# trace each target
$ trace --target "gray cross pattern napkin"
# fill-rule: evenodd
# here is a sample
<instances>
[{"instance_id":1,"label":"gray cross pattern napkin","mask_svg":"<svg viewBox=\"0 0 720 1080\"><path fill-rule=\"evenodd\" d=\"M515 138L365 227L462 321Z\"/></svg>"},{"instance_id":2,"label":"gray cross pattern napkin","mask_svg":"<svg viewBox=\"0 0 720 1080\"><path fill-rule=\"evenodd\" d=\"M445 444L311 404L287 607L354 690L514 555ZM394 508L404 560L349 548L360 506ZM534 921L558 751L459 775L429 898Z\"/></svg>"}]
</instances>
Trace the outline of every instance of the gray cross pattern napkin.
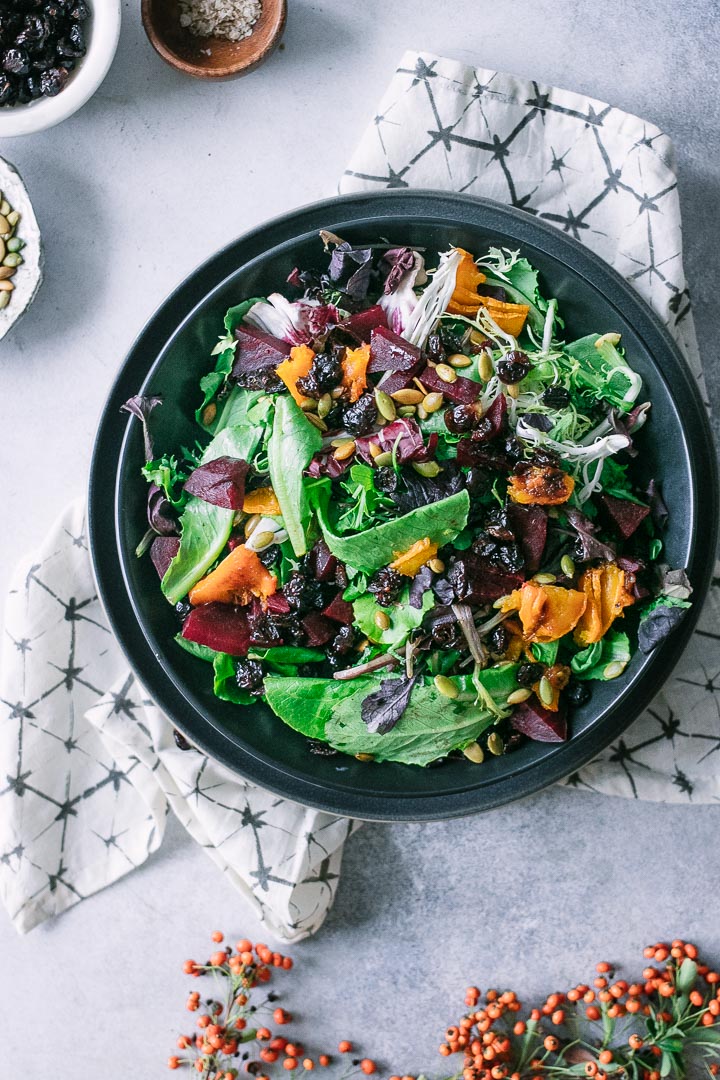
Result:
<instances>
[{"instance_id":1,"label":"gray cross pattern napkin","mask_svg":"<svg viewBox=\"0 0 720 1080\"><path fill-rule=\"evenodd\" d=\"M292 804L244 782L201 753L178 749L169 723L137 684L111 635L95 593L85 539L82 504L70 505L37 551L21 562L10 585L0 664L0 895L17 930L25 931L106 886L142 863L161 844L167 813L172 810L277 938L294 941L318 929L331 905L338 882L343 844L354 823ZM424 54L408 53L403 59L340 185L343 191L407 185L467 191L524 207L579 237L629 278L668 323L699 382L702 378L682 266L680 219L671 144L659 130L611 107L580 96ZM575 785L611 794L668 801L714 801L720 797L720 716L718 701L720 588L715 588L689 648L669 685L619 742L571 780Z\"/></svg>"}]
</instances>

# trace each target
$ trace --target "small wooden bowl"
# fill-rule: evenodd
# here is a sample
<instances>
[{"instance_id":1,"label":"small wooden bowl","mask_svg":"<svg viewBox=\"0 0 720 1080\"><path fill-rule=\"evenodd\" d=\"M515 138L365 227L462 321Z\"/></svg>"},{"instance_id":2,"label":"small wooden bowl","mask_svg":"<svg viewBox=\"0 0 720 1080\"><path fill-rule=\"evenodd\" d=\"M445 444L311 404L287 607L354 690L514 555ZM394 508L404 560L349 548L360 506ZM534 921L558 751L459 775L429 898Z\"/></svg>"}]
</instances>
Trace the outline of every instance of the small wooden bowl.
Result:
<instances>
[{"instance_id":1,"label":"small wooden bowl","mask_svg":"<svg viewBox=\"0 0 720 1080\"><path fill-rule=\"evenodd\" d=\"M274 50L280 42L287 16L287 0L263 0L261 14L248 37L237 42L211 37L196 37L180 25L177 0L142 0L142 20L147 35L153 47L164 60L179 71L197 78L222 79L243 75L258 67Z\"/></svg>"}]
</instances>

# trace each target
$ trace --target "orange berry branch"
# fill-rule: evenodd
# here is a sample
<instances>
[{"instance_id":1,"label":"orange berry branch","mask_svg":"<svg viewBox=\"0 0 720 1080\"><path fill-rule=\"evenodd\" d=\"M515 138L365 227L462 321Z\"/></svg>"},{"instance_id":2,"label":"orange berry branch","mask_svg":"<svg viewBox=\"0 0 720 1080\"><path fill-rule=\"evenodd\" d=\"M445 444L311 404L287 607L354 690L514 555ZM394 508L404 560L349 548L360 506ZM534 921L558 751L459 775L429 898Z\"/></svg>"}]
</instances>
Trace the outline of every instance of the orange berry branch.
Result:
<instances>
[{"instance_id":1,"label":"orange berry branch","mask_svg":"<svg viewBox=\"0 0 720 1080\"><path fill-rule=\"evenodd\" d=\"M658 943L643 950L648 964L635 982L617 979L610 963L598 963L592 985L583 983L550 995L540 1007L525 1012L514 991L487 990L483 1000L477 987L467 988L465 1002L468 1011L448 1029L438 1052L445 1058L462 1054L462 1064L449 1080L643 1080L684 1080L691 1061L704 1061L709 1075L720 1074L720 975L700 961L695 946L677 939L669 945ZM273 969L292 969L292 959L243 939L234 948L222 945L223 935L216 931L211 938L218 947L205 965L185 960L184 972L194 977L211 974L224 986L223 1000L206 997L195 1035L180 1035L177 1045L182 1054L169 1057L168 1068L193 1067L203 1080L235 1080L242 1072L258 1080L271 1080L272 1067L281 1065L293 1080L295 1072L334 1065L334 1058L325 1052L310 1056L301 1044L283 1036L275 1036L268 1026L256 1026L263 1012L271 1013L274 1026L283 1027L292 1022L292 1015L276 1005L277 995L271 991L258 1003L252 993L272 978ZM353 1043L343 1039L337 1049L345 1063L340 1080L378 1072L373 1059L352 1057ZM200 1012L200 992L194 991L187 1000L188 1011ZM392 1075L388 1080L416 1080L411 1076Z\"/></svg>"}]
</instances>

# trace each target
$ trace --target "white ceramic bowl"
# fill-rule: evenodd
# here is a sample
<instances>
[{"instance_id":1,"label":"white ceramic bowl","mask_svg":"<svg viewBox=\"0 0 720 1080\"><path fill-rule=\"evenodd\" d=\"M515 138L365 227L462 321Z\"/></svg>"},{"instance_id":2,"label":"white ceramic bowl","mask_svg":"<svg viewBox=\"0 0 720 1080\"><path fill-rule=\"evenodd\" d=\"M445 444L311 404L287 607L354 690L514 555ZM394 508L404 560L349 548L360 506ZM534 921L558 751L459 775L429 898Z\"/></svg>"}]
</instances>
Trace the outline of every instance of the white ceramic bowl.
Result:
<instances>
[{"instance_id":1,"label":"white ceramic bowl","mask_svg":"<svg viewBox=\"0 0 720 1080\"><path fill-rule=\"evenodd\" d=\"M79 61L66 86L56 97L44 97L24 105L0 107L0 137L24 136L53 127L73 114L85 104L102 83L110 67L117 48L121 23L121 0L91 0L92 13L86 30L87 54Z\"/></svg>"},{"instance_id":2,"label":"white ceramic bowl","mask_svg":"<svg viewBox=\"0 0 720 1080\"><path fill-rule=\"evenodd\" d=\"M30 199L20 176L12 165L0 158L0 190L12 207L22 215L17 228L17 235L26 243L21 252L24 261L18 268L12 280L15 287L8 306L0 310L0 339L2 339L27 310L35 296L42 280L43 253L40 232Z\"/></svg>"}]
</instances>

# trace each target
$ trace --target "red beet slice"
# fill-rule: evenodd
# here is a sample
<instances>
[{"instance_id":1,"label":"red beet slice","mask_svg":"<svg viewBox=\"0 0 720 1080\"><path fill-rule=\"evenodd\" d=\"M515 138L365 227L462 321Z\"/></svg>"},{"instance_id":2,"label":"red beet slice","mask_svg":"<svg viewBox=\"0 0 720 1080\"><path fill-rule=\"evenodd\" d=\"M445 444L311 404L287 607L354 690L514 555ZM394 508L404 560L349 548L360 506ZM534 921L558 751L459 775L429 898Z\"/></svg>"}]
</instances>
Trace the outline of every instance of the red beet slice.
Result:
<instances>
[{"instance_id":1,"label":"red beet slice","mask_svg":"<svg viewBox=\"0 0 720 1080\"><path fill-rule=\"evenodd\" d=\"M486 444L472 440L469 436L458 441L456 449L457 462L460 466L477 467L493 472L510 472L515 463L501 447Z\"/></svg>"},{"instance_id":2,"label":"red beet slice","mask_svg":"<svg viewBox=\"0 0 720 1080\"><path fill-rule=\"evenodd\" d=\"M384 309L379 305L375 305L364 311L357 312L342 322L338 324L338 328L345 331L361 343L370 343L372 331L380 327L387 327L387 319Z\"/></svg>"},{"instance_id":3,"label":"red beet slice","mask_svg":"<svg viewBox=\"0 0 720 1080\"><path fill-rule=\"evenodd\" d=\"M650 514L650 507L638 504L629 500L620 499L608 494L601 494L600 499L608 516L624 539L628 539L637 529L642 522Z\"/></svg>"},{"instance_id":4,"label":"red beet slice","mask_svg":"<svg viewBox=\"0 0 720 1080\"><path fill-rule=\"evenodd\" d=\"M216 603L210 603L193 609L183 622L182 635L186 639L233 656L245 656L250 644L250 630L246 613L237 607Z\"/></svg>"},{"instance_id":5,"label":"red beet slice","mask_svg":"<svg viewBox=\"0 0 720 1080\"><path fill-rule=\"evenodd\" d=\"M336 635L336 627L332 620L317 612L309 612L301 621L307 635L307 643L308 647L318 647L324 645Z\"/></svg>"},{"instance_id":6,"label":"red beet slice","mask_svg":"<svg viewBox=\"0 0 720 1080\"><path fill-rule=\"evenodd\" d=\"M371 347L371 355L368 369L369 373L407 371L422 361L420 349L407 341L386 327L378 327L372 331L370 343Z\"/></svg>"},{"instance_id":7,"label":"red beet slice","mask_svg":"<svg viewBox=\"0 0 720 1080\"><path fill-rule=\"evenodd\" d=\"M186 491L207 502L225 509L241 510L244 502L246 476L250 466L245 460L224 456L201 465L192 472L183 487Z\"/></svg>"},{"instance_id":8,"label":"red beet slice","mask_svg":"<svg viewBox=\"0 0 720 1080\"><path fill-rule=\"evenodd\" d=\"M511 727L535 741L546 742L564 742L567 738L567 722L563 711L553 712L547 709L539 702L532 698L517 706L510 718Z\"/></svg>"},{"instance_id":9,"label":"red beet slice","mask_svg":"<svg viewBox=\"0 0 720 1080\"><path fill-rule=\"evenodd\" d=\"M492 425L492 433L489 438L496 437L503 433L506 425L507 409L507 402L504 394L500 392L487 409L483 415L483 419L489 420Z\"/></svg>"},{"instance_id":10,"label":"red beet slice","mask_svg":"<svg viewBox=\"0 0 720 1080\"><path fill-rule=\"evenodd\" d=\"M238 342L233 367L233 375L275 367L289 355L291 347L289 343L275 337L258 328L240 324L235 330L235 336Z\"/></svg>"},{"instance_id":11,"label":"red beet slice","mask_svg":"<svg viewBox=\"0 0 720 1080\"><path fill-rule=\"evenodd\" d=\"M526 576L531 576L537 572L540 566L547 539L547 514L544 508L539 506L522 506L518 504L508 503L507 513L510 528L520 543L525 559L525 565L524 569Z\"/></svg>"},{"instance_id":12,"label":"red beet slice","mask_svg":"<svg viewBox=\"0 0 720 1080\"><path fill-rule=\"evenodd\" d=\"M268 597L266 601L268 614L273 615L280 615L289 614L291 610L291 605L281 591L276 593Z\"/></svg>"},{"instance_id":13,"label":"red beet slice","mask_svg":"<svg viewBox=\"0 0 720 1080\"><path fill-rule=\"evenodd\" d=\"M352 604L344 600L340 592L323 611L322 615L344 625L352 625L354 616Z\"/></svg>"},{"instance_id":14,"label":"red beet slice","mask_svg":"<svg viewBox=\"0 0 720 1080\"><path fill-rule=\"evenodd\" d=\"M416 389L413 381L415 377L419 375L424 366L424 361L421 356L413 366L404 371L387 371L378 384L379 388L389 395L395 394L398 390L410 388Z\"/></svg>"},{"instance_id":15,"label":"red beet slice","mask_svg":"<svg viewBox=\"0 0 720 1080\"><path fill-rule=\"evenodd\" d=\"M157 536L153 541L150 550L150 556L154 566L160 578L163 578L172 560L178 552L180 545L180 540L176 537Z\"/></svg>"},{"instance_id":16,"label":"red beet slice","mask_svg":"<svg viewBox=\"0 0 720 1080\"><path fill-rule=\"evenodd\" d=\"M457 403L468 404L475 402L480 396L483 388L482 384L460 376L452 383L446 382L440 378L435 368L427 366L421 376L422 383L430 391L442 393L447 400Z\"/></svg>"},{"instance_id":17,"label":"red beet slice","mask_svg":"<svg viewBox=\"0 0 720 1080\"><path fill-rule=\"evenodd\" d=\"M334 580L338 565L337 560L323 540L319 539L315 543L309 554L308 563L308 571L317 581L326 582Z\"/></svg>"}]
</instances>

